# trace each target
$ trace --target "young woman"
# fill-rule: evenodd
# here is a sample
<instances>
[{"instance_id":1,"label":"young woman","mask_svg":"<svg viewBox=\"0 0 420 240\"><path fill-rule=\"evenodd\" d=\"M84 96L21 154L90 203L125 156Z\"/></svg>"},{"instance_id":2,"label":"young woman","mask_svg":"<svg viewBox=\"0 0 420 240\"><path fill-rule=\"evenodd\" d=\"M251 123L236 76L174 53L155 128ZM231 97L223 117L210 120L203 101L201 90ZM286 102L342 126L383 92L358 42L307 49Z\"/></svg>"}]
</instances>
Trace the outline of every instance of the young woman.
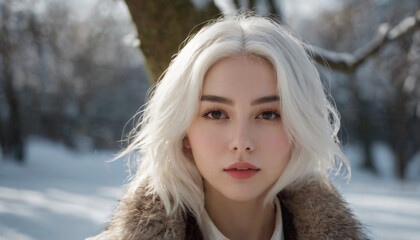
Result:
<instances>
[{"instance_id":1,"label":"young woman","mask_svg":"<svg viewBox=\"0 0 420 240\"><path fill-rule=\"evenodd\" d=\"M343 200L326 178L327 174L343 164L349 168L336 137L339 126L338 113L328 101L316 69L307 55L300 41L275 22L262 17L241 15L217 20L200 30L185 46L173 60L147 104L137 133L123 154L138 153L139 167L109 224L103 233L91 239L242 239L365 239L361 225L354 217Z\"/></svg>"}]
</instances>

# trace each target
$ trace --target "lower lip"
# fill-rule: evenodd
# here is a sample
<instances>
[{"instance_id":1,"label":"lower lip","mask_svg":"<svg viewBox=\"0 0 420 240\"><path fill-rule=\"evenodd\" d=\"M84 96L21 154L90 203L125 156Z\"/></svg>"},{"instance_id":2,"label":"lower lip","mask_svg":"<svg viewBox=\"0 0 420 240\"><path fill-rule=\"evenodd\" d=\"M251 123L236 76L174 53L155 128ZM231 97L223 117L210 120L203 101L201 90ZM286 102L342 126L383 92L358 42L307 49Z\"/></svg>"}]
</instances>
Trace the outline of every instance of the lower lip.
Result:
<instances>
[{"instance_id":1,"label":"lower lip","mask_svg":"<svg viewBox=\"0 0 420 240\"><path fill-rule=\"evenodd\" d=\"M225 172L229 174L231 176L236 179L247 179L252 177L260 170L225 170Z\"/></svg>"}]
</instances>

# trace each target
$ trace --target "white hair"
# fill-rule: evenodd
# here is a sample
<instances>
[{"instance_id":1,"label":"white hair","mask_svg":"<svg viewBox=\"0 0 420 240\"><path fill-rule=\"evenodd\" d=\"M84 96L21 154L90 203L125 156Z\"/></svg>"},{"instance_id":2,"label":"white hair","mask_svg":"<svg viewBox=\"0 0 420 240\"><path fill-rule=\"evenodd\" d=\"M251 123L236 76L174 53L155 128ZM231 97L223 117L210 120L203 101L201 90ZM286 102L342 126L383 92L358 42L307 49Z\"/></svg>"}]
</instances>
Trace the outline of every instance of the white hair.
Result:
<instances>
[{"instance_id":1,"label":"white hair","mask_svg":"<svg viewBox=\"0 0 420 240\"><path fill-rule=\"evenodd\" d=\"M280 98L282 120L292 147L291 158L285 170L267 195L265 203L271 202L282 189L295 185L311 175L326 175L343 163L350 172L349 164L341 149L336 137L339 127L339 116L334 106L328 100L316 68L305 51L302 42L280 25L272 20L257 16L240 15L233 17L225 17L210 23L193 36L173 60L147 103L133 140L122 155L129 153L140 153L137 159L140 163L135 177L130 184L129 191L134 191L142 184L147 183L148 194L158 194L169 216L182 207L183 212L189 211L201 226L201 215L204 210L204 200L203 180L194 162L183 150L183 139L197 113L205 74L212 65L221 59L231 56L250 55L266 59L273 65L277 78L277 88Z\"/></svg>"}]
</instances>

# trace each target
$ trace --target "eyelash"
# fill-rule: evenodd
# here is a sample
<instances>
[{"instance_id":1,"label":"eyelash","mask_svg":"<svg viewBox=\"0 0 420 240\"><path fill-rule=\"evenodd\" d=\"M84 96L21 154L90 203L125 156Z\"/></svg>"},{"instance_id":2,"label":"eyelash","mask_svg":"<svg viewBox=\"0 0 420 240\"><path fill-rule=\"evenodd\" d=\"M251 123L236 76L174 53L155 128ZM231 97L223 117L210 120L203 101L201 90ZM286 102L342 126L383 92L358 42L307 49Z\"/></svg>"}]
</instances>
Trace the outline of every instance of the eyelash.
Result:
<instances>
[{"instance_id":1,"label":"eyelash","mask_svg":"<svg viewBox=\"0 0 420 240\"><path fill-rule=\"evenodd\" d=\"M214 120L222 120L220 119L209 117L209 114L212 114L217 112L222 114L226 116L227 119L227 115L222 111L218 109L212 109L203 114L203 117L207 119Z\"/></svg>"},{"instance_id":2,"label":"eyelash","mask_svg":"<svg viewBox=\"0 0 420 240\"><path fill-rule=\"evenodd\" d=\"M274 115L274 118L270 119L262 119L265 120L272 120L281 119L281 116L279 112L277 111L279 110L271 109L266 109L262 111L258 116L259 116L265 113L270 113Z\"/></svg>"},{"instance_id":3,"label":"eyelash","mask_svg":"<svg viewBox=\"0 0 420 240\"><path fill-rule=\"evenodd\" d=\"M202 117L212 120L219 120L228 119L227 114L222 111L223 110L216 109L212 109L204 113ZM257 117L263 114L267 113L274 114L274 118L267 119L261 118L259 119L263 120L270 121L278 119L282 118L281 117L277 110L273 109L265 109L260 113L259 113ZM211 114L217 113L216 112L221 114L225 116L225 118L219 118L209 117L210 113Z\"/></svg>"}]
</instances>

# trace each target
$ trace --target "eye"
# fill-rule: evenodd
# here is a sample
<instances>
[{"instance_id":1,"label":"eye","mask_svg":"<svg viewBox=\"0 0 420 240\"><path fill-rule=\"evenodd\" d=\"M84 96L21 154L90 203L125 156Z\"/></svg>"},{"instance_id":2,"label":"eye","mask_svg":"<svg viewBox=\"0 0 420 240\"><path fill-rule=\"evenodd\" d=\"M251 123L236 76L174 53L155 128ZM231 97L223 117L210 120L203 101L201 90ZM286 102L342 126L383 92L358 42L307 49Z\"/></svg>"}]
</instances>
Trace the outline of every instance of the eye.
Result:
<instances>
[{"instance_id":1,"label":"eye","mask_svg":"<svg viewBox=\"0 0 420 240\"><path fill-rule=\"evenodd\" d=\"M214 110L210 111L204 114L204 117L215 120L220 119L225 119L227 118L226 113L225 115L222 111L218 110Z\"/></svg>"},{"instance_id":2,"label":"eye","mask_svg":"<svg viewBox=\"0 0 420 240\"><path fill-rule=\"evenodd\" d=\"M263 112L257 116L258 119L269 120L273 120L281 117L280 116L278 113L277 113L273 111L265 111Z\"/></svg>"}]
</instances>

